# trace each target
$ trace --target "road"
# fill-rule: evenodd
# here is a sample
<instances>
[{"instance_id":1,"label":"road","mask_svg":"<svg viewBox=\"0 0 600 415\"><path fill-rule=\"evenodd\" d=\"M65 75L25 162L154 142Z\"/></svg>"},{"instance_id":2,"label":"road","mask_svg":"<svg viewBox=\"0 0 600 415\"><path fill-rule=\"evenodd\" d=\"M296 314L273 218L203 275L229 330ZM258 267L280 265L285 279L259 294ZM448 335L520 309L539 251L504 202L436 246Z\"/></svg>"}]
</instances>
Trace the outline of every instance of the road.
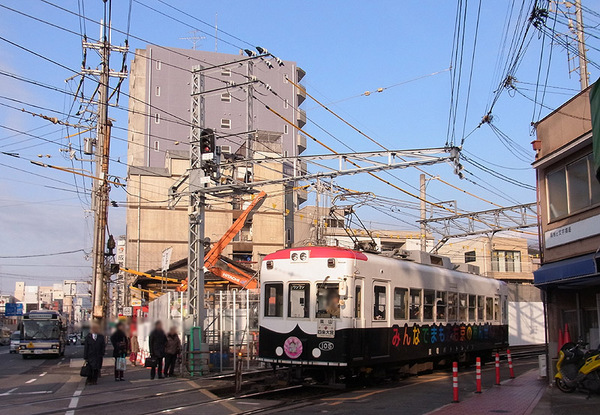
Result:
<instances>
[{"instance_id":1,"label":"road","mask_svg":"<svg viewBox=\"0 0 600 415\"><path fill-rule=\"evenodd\" d=\"M128 367L125 382L115 382L112 375L112 358L106 357L101 379L97 386L85 386L79 372L82 362L82 346L69 346L64 358L41 358L24 360L18 355L9 355L6 348L0 348L0 414L18 415L23 414L33 415L118 414L134 415L143 414L186 414L221 415L240 413L280 413L292 411L296 414L313 415L317 413L337 414L358 413L401 413L405 415L416 415L425 414L448 404L452 398L450 373L443 370L420 376L415 376L397 381L387 381L375 386L361 387L345 391L296 386L274 393L253 393L237 398L231 397L231 379L192 379L180 378L150 380L148 370L140 367ZM461 400L473 394L475 388L475 375L473 369L461 369L459 380ZM515 361L515 370L518 375L537 368L537 359L529 358ZM494 386L494 364L483 367L483 379L484 389ZM511 402L498 402L498 413L502 412L503 406ZM503 380L508 377L507 368L503 367Z\"/></svg>"}]
</instances>

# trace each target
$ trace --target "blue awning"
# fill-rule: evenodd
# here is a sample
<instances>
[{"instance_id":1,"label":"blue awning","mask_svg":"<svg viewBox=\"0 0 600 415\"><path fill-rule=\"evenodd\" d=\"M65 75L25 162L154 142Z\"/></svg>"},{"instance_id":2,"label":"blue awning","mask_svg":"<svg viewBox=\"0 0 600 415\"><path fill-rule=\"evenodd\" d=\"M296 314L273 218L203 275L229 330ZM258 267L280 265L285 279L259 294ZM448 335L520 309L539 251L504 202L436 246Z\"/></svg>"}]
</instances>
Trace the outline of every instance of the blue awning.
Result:
<instances>
[{"instance_id":1,"label":"blue awning","mask_svg":"<svg viewBox=\"0 0 600 415\"><path fill-rule=\"evenodd\" d=\"M564 283L574 282L583 278L598 276L598 271L596 267L595 260L596 253L585 255L543 265L538 270L534 271L534 285L540 285Z\"/></svg>"}]
</instances>

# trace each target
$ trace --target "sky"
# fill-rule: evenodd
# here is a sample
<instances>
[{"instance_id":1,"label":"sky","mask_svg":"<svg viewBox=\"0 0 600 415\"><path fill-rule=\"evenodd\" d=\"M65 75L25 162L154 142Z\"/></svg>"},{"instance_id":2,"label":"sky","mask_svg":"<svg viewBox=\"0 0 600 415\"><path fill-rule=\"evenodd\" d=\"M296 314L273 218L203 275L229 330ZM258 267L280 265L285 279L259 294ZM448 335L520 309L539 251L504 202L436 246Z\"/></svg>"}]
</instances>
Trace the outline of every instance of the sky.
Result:
<instances>
[{"instance_id":1,"label":"sky","mask_svg":"<svg viewBox=\"0 0 600 415\"><path fill-rule=\"evenodd\" d=\"M579 75L570 73L566 49L535 31L530 37L515 74L517 91L504 91L493 108L493 125L523 149L519 157L508 151L488 124L476 128L487 111L502 74L508 46L503 37L507 14L512 5L515 16L522 1L469 2L466 15L461 86L451 95L451 77L459 72L456 66L450 71L457 6L455 1L400 2L396 1L259 1L165 1L186 12L182 14L158 0L132 1L129 44L131 52L149 43L191 49L190 30L199 29L205 32L196 48L236 54L241 47L261 46L282 59L296 62L308 73L302 81L308 92L374 139L390 149L441 147L446 143L452 95L456 104L456 141L473 131L464 142L465 153L490 169L534 187L536 175L530 165L534 157L530 142L535 138L532 125L579 91ZM0 155L0 293L12 292L15 280L41 285L66 279L86 280L92 271L90 258L93 223L89 205L89 179L35 165L30 160L71 168L90 170L90 163L71 159L66 147L74 128L52 124L6 105L65 119L61 113L74 113L79 106L69 95L6 76L12 73L62 91L75 91L78 81L64 82L78 71L82 62L81 32L97 39L102 11L102 0L67 0L50 2L77 14L83 11L90 20L83 24L78 17L40 0L0 1L0 91L0 152L16 153L22 158ZM478 184L459 179L447 163L426 168L428 172L487 200L505 206L535 201L535 191L513 185L465 162L466 177ZM340 152L349 151L341 142L358 152L379 149L307 98L303 106L310 119L305 130ZM358 213L374 228L415 230L416 210L400 208L381 212L365 206ZM456 200L460 209L474 211L492 208L490 203L471 197L434 179L427 186L428 200ZM417 203L414 199L365 175L337 179L340 185ZM111 158L124 162L111 164L111 175L126 178L126 130L113 130ZM419 184L419 171L403 170L382 176L414 194ZM113 1L112 28L127 31L130 2ZM110 208L109 228L116 237L125 231L125 207ZM583 1L592 12L584 12L584 18L598 25L599 1ZM127 128L127 112L113 107L110 113L116 126ZM533 104L538 77L543 85L548 78L543 106ZM589 36L589 60L598 61L598 37ZM125 201L124 189L113 188L110 200ZM71 254L24 258L13 257L64 252L79 251ZM325 150L312 143L305 154L323 154ZM112 43L123 44L125 35L113 31ZM595 66L588 67L592 81L600 75ZM113 55L112 69L119 69L120 58ZM88 55L88 64L97 65L97 57ZM69 140L79 147L82 135ZM215 20L220 31L215 46ZM127 97L121 96L119 105L127 106ZM384 92L361 95L385 87ZM29 14L39 20L26 17L17 12ZM125 80L122 91L129 91ZM559 24L556 31L567 30ZM514 28L510 26L508 43Z\"/></svg>"}]
</instances>

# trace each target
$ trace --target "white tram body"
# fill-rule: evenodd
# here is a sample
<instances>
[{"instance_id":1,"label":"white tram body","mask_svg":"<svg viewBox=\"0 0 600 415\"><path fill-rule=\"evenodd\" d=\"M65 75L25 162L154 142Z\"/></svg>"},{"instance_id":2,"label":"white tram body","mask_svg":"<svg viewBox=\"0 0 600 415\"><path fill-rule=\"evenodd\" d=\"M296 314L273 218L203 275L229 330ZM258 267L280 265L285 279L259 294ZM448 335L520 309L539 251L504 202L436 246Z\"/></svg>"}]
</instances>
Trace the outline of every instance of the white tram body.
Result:
<instances>
[{"instance_id":1,"label":"white tram body","mask_svg":"<svg viewBox=\"0 0 600 415\"><path fill-rule=\"evenodd\" d=\"M349 369L440 360L459 355L484 356L488 352L506 347L508 343L507 308L507 287L505 283L493 279L455 270L447 258L414 252L415 256L427 257L430 264L334 247L305 247L281 250L265 256L261 269L261 298L259 359L275 365L345 367Z\"/></svg>"}]
</instances>

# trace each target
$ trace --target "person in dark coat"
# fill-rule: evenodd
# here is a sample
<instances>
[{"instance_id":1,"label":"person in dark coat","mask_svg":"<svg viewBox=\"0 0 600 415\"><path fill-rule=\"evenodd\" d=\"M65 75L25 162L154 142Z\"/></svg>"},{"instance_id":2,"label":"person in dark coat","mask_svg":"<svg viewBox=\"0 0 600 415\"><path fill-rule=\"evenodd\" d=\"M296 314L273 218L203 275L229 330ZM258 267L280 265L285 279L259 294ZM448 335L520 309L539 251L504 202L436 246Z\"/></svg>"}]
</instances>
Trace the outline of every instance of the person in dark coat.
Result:
<instances>
[{"instance_id":1,"label":"person in dark coat","mask_svg":"<svg viewBox=\"0 0 600 415\"><path fill-rule=\"evenodd\" d=\"M164 332L162 328L162 324L159 320L155 324L155 329L150 333L149 340L149 348L150 354L152 358L156 359L156 366L151 368L151 379L154 379L156 375L156 371L158 370L158 375L159 379L164 378L162 370L163 368L163 359L165 356L165 350L167 342L167 337Z\"/></svg>"},{"instance_id":2,"label":"person in dark coat","mask_svg":"<svg viewBox=\"0 0 600 415\"><path fill-rule=\"evenodd\" d=\"M172 377L174 374L174 370L178 355L180 354L182 350L181 341L178 335L176 327L172 327L167 335L167 343L165 349L165 360L164 377Z\"/></svg>"},{"instance_id":3,"label":"person in dark coat","mask_svg":"<svg viewBox=\"0 0 600 415\"><path fill-rule=\"evenodd\" d=\"M84 359L90 368L90 374L87 378L86 383L88 385L96 385L102 366L106 343L105 338L100 332L100 326L96 323L91 324L91 331L86 337L84 343Z\"/></svg>"},{"instance_id":4,"label":"person in dark coat","mask_svg":"<svg viewBox=\"0 0 600 415\"><path fill-rule=\"evenodd\" d=\"M117 370L117 363L119 358L126 358L129 350L129 346L128 337L125 332L123 323L119 322L116 326L115 332L111 335L110 340L113 347L113 356L115 359L115 368L114 372L115 376L115 381L124 381L124 370Z\"/></svg>"}]
</instances>

